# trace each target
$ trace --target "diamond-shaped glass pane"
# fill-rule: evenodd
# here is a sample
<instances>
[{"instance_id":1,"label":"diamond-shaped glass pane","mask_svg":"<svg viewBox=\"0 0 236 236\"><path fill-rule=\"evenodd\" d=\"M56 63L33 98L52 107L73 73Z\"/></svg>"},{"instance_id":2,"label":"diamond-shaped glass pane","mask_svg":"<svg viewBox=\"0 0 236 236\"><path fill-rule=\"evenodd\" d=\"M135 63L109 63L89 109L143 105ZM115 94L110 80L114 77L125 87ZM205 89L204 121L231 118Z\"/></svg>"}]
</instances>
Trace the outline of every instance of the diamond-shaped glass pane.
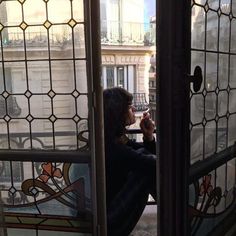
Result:
<instances>
[{"instance_id":1,"label":"diamond-shaped glass pane","mask_svg":"<svg viewBox=\"0 0 236 236\"><path fill-rule=\"evenodd\" d=\"M12 186L8 191L12 194L15 194L17 190Z\"/></svg>"},{"instance_id":2,"label":"diamond-shaped glass pane","mask_svg":"<svg viewBox=\"0 0 236 236\"><path fill-rule=\"evenodd\" d=\"M208 13L209 7L209 5L207 4L205 4L204 8L206 13L207 11Z\"/></svg>"},{"instance_id":3,"label":"diamond-shaped glass pane","mask_svg":"<svg viewBox=\"0 0 236 236\"><path fill-rule=\"evenodd\" d=\"M1 32L4 27L0 22L0 30Z\"/></svg>"},{"instance_id":4,"label":"diamond-shaped glass pane","mask_svg":"<svg viewBox=\"0 0 236 236\"><path fill-rule=\"evenodd\" d=\"M67 23L73 28L76 24L76 21L72 19Z\"/></svg>"},{"instance_id":5,"label":"diamond-shaped glass pane","mask_svg":"<svg viewBox=\"0 0 236 236\"><path fill-rule=\"evenodd\" d=\"M77 97L81 94L76 90L74 91L73 91L72 95L76 98Z\"/></svg>"},{"instance_id":6,"label":"diamond-shaped glass pane","mask_svg":"<svg viewBox=\"0 0 236 236\"><path fill-rule=\"evenodd\" d=\"M79 115L78 117L76 114L73 118L73 120L77 123L79 121L80 121Z\"/></svg>"},{"instance_id":7,"label":"diamond-shaped glass pane","mask_svg":"<svg viewBox=\"0 0 236 236\"><path fill-rule=\"evenodd\" d=\"M48 21L45 21L43 25L44 25L45 28L49 29L51 27L52 23L51 22L47 20Z\"/></svg>"},{"instance_id":8,"label":"diamond-shaped glass pane","mask_svg":"<svg viewBox=\"0 0 236 236\"><path fill-rule=\"evenodd\" d=\"M7 91L4 91L2 94L3 97L6 98L10 95L9 94Z\"/></svg>"},{"instance_id":9,"label":"diamond-shaped glass pane","mask_svg":"<svg viewBox=\"0 0 236 236\"><path fill-rule=\"evenodd\" d=\"M34 196L38 194L39 191L35 188L31 188L30 191L32 194L33 196L34 194Z\"/></svg>"},{"instance_id":10,"label":"diamond-shaped glass pane","mask_svg":"<svg viewBox=\"0 0 236 236\"><path fill-rule=\"evenodd\" d=\"M32 93L28 90L27 90L24 95L28 98L30 98L32 95Z\"/></svg>"},{"instance_id":11,"label":"diamond-shaped glass pane","mask_svg":"<svg viewBox=\"0 0 236 236\"><path fill-rule=\"evenodd\" d=\"M10 118L7 114L4 118L5 121L9 122L11 120L11 116Z\"/></svg>"},{"instance_id":12,"label":"diamond-shaped glass pane","mask_svg":"<svg viewBox=\"0 0 236 236\"><path fill-rule=\"evenodd\" d=\"M26 0L19 0L17 1L23 4L25 1Z\"/></svg>"},{"instance_id":13,"label":"diamond-shaped glass pane","mask_svg":"<svg viewBox=\"0 0 236 236\"><path fill-rule=\"evenodd\" d=\"M29 115L25 118L30 122L34 119L33 118L32 115Z\"/></svg>"},{"instance_id":14,"label":"diamond-shaped glass pane","mask_svg":"<svg viewBox=\"0 0 236 236\"><path fill-rule=\"evenodd\" d=\"M27 23L23 22L20 24L20 28L23 30L24 30L28 27Z\"/></svg>"},{"instance_id":15,"label":"diamond-shaped glass pane","mask_svg":"<svg viewBox=\"0 0 236 236\"><path fill-rule=\"evenodd\" d=\"M49 118L51 122L54 122L58 119L53 115L51 115Z\"/></svg>"},{"instance_id":16,"label":"diamond-shaped glass pane","mask_svg":"<svg viewBox=\"0 0 236 236\"><path fill-rule=\"evenodd\" d=\"M226 116L227 118L228 119L230 115L229 111L228 110Z\"/></svg>"},{"instance_id":17,"label":"diamond-shaped glass pane","mask_svg":"<svg viewBox=\"0 0 236 236\"><path fill-rule=\"evenodd\" d=\"M52 91L49 91L48 95L51 99L52 98L56 95L54 91L50 90Z\"/></svg>"},{"instance_id":18,"label":"diamond-shaped glass pane","mask_svg":"<svg viewBox=\"0 0 236 236\"><path fill-rule=\"evenodd\" d=\"M206 118L204 118L202 122L203 126L206 126L207 122Z\"/></svg>"},{"instance_id":19,"label":"diamond-shaped glass pane","mask_svg":"<svg viewBox=\"0 0 236 236\"><path fill-rule=\"evenodd\" d=\"M207 95L207 92L205 88L202 93L204 97Z\"/></svg>"}]
</instances>

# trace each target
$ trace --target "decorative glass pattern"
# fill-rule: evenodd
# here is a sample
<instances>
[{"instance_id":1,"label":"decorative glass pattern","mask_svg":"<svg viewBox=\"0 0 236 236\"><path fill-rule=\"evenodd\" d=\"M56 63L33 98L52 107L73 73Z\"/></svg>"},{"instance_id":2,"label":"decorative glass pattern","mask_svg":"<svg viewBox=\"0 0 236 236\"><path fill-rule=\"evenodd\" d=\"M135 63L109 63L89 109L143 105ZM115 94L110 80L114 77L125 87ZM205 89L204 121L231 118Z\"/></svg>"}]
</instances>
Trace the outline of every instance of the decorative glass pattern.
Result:
<instances>
[{"instance_id":1,"label":"decorative glass pattern","mask_svg":"<svg viewBox=\"0 0 236 236\"><path fill-rule=\"evenodd\" d=\"M89 94L87 70L87 61L90 56L86 54L86 48L85 35L87 26L84 14L87 2L82 0L1 0L0 5L0 152L6 154L8 150L15 151L8 159L1 154L0 163L0 186L1 196L4 208L5 223L8 228L8 235L15 235L14 228L21 228L22 235L65 235L59 231L67 231L66 235L92 235L92 223L90 165L89 114ZM25 161L20 159L23 150L28 150L31 156ZM54 157L50 159L47 155L57 152L62 157L56 161ZM77 155L75 161L68 159L73 153Z\"/></svg>"},{"instance_id":2,"label":"decorative glass pattern","mask_svg":"<svg viewBox=\"0 0 236 236\"><path fill-rule=\"evenodd\" d=\"M1 37L0 78L2 91L1 96L0 113L2 117L0 126L6 126L8 131L5 138L9 143L10 146L9 138L12 134L19 133L32 137L38 135L36 134L42 132L46 135L40 138L43 143L48 145L47 149L72 149L77 150L89 148L88 133L88 102L86 98L88 96L86 66L86 57L85 52L83 2L79 0L67 1L63 0L57 1L28 0L24 1L1 1L0 7ZM33 142L33 137L30 141L29 149L35 149ZM65 134L58 136L58 132ZM57 11L52 10L57 6ZM68 132L72 134L68 137ZM38 130L34 130L36 126Z\"/></svg>"},{"instance_id":3,"label":"decorative glass pattern","mask_svg":"<svg viewBox=\"0 0 236 236\"><path fill-rule=\"evenodd\" d=\"M59 163L45 162L41 163L37 162L23 162L1 161L1 172L8 170L9 176L14 182L8 180L1 182L1 197L4 204L5 212L5 224L10 226L14 222L15 227L37 229L53 229L56 225L58 231L91 232L91 200L90 185L89 168L88 164L77 163ZM19 173L18 169L14 168L17 164L21 164L21 168L25 173Z\"/></svg>"},{"instance_id":4,"label":"decorative glass pattern","mask_svg":"<svg viewBox=\"0 0 236 236\"><path fill-rule=\"evenodd\" d=\"M216 153L224 153L224 150L234 145L236 141L236 76L235 43L236 31L234 26L236 21L236 1L232 0L193 0L191 5L192 13L191 62L192 72L198 64L202 69L203 73L203 82L199 92L194 92L192 88L190 93L191 109L191 119L190 123L191 137L191 164L195 165L202 162L206 163L208 158L214 160ZM236 202L235 188L236 184L235 180L236 166L235 154L234 152L229 160L225 154L225 161L221 166L213 167L210 172L192 183L189 190L190 196L190 211L192 235L208 235L220 221L226 217L235 206Z\"/></svg>"}]
</instances>

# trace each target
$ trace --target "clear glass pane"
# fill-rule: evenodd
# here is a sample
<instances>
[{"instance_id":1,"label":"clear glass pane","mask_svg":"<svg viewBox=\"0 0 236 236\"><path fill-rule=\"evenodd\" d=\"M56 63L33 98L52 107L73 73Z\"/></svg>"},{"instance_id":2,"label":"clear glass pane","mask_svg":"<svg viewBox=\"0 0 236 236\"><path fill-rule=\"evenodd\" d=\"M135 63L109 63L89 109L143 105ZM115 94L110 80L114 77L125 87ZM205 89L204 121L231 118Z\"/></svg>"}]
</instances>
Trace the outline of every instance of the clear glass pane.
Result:
<instances>
[{"instance_id":1,"label":"clear glass pane","mask_svg":"<svg viewBox=\"0 0 236 236\"><path fill-rule=\"evenodd\" d=\"M3 20L2 20L4 25L7 26L14 26L19 25L21 24L23 19L22 15L22 11L20 2L18 1L2 1L2 2L0 5L0 9Z\"/></svg>"},{"instance_id":2,"label":"clear glass pane","mask_svg":"<svg viewBox=\"0 0 236 236\"><path fill-rule=\"evenodd\" d=\"M73 11L73 19L74 19L78 22L83 22L84 20L84 6L83 2L85 1L82 0L78 0L76 1L72 1Z\"/></svg>"},{"instance_id":3,"label":"clear glass pane","mask_svg":"<svg viewBox=\"0 0 236 236\"><path fill-rule=\"evenodd\" d=\"M231 0L221 0L220 3L220 8L223 13L229 14L231 10Z\"/></svg>"},{"instance_id":4,"label":"clear glass pane","mask_svg":"<svg viewBox=\"0 0 236 236\"><path fill-rule=\"evenodd\" d=\"M216 114L216 94L214 93L207 93L206 97L205 98L205 118L208 120L214 119Z\"/></svg>"},{"instance_id":5,"label":"clear glass pane","mask_svg":"<svg viewBox=\"0 0 236 236\"><path fill-rule=\"evenodd\" d=\"M228 105L228 93L225 91L221 91L218 95L218 115L221 116L226 115L228 108L227 109Z\"/></svg>"},{"instance_id":6,"label":"clear glass pane","mask_svg":"<svg viewBox=\"0 0 236 236\"><path fill-rule=\"evenodd\" d=\"M218 38L218 19L219 21L217 13L213 11L208 11L207 14L207 20L206 43L206 49L211 50L217 50Z\"/></svg>"},{"instance_id":7,"label":"clear glass pane","mask_svg":"<svg viewBox=\"0 0 236 236\"><path fill-rule=\"evenodd\" d=\"M230 46L230 50L232 53L236 53L236 31L234 30L236 26L236 20L234 17L231 22L231 37L230 41L231 45ZM235 11L236 9L236 2L232 5L235 6ZM235 13L236 15L236 12Z\"/></svg>"},{"instance_id":8,"label":"clear glass pane","mask_svg":"<svg viewBox=\"0 0 236 236\"><path fill-rule=\"evenodd\" d=\"M219 59L218 76L218 83L219 89L226 89L228 85L228 60L229 56L228 55L220 54L219 55Z\"/></svg>"},{"instance_id":9,"label":"clear glass pane","mask_svg":"<svg viewBox=\"0 0 236 236\"><path fill-rule=\"evenodd\" d=\"M233 0L232 3L232 14L235 15L236 13L236 4L235 0Z\"/></svg>"},{"instance_id":10,"label":"clear glass pane","mask_svg":"<svg viewBox=\"0 0 236 236\"><path fill-rule=\"evenodd\" d=\"M6 78L4 79L8 82L7 83L11 89L11 93L23 93L27 90L27 86L26 67L26 63L24 62L8 62L4 64L5 68L9 70L9 72L4 75L8 78Z\"/></svg>"},{"instance_id":11,"label":"clear glass pane","mask_svg":"<svg viewBox=\"0 0 236 236\"><path fill-rule=\"evenodd\" d=\"M86 61L84 60L77 60L75 61L76 71L76 79L75 84L76 82L75 88L78 92L82 93L86 93L88 92L87 83L87 78L86 65ZM72 94L76 97L77 97L77 95L76 91Z\"/></svg>"},{"instance_id":12,"label":"clear glass pane","mask_svg":"<svg viewBox=\"0 0 236 236\"><path fill-rule=\"evenodd\" d=\"M230 58L230 73L229 86L232 88L236 88L236 75L235 77L236 71L236 57L235 55L231 55Z\"/></svg>"},{"instance_id":13,"label":"clear glass pane","mask_svg":"<svg viewBox=\"0 0 236 236\"><path fill-rule=\"evenodd\" d=\"M74 26L73 31L73 36L74 36L73 40L75 48L75 57L78 58L85 58L86 53L85 50L85 38L84 25L82 24L78 24Z\"/></svg>"},{"instance_id":14,"label":"clear glass pane","mask_svg":"<svg viewBox=\"0 0 236 236\"><path fill-rule=\"evenodd\" d=\"M219 119L217 125L218 125L217 130L217 150L218 152L224 150L227 146L227 122L228 124L226 117L224 117Z\"/></svg>"},{"instance_id":15,"label":"clear glass pane","mask_svg":"<svg viewBox=\"0 0 236 236\"><path fill-rule=\"evenodd\" d=\"M51 67L52 85L52 89L55 94L58 93L62 92L65 93L71 93L74 89L75 88L74 83L74 62L71 60L66 61L62 60L58 61L54 61L51 63Z\"/></svg>"},{"instance_id":16,"label":"clear glass pane","mask_svg":"<svg viewBox=\"0 0 236 236\"><path fill-rule=\"evenodd\" d=\"M206 0L195 0L195 3L199 4L204 6L206 2Z\"/></svg>"},{"instance_id":17,"label":"clear glass pane","mask_svg":"<svg viewBox=\"0 0 236 236\"><path fill-rule=\"evenodd\" d=\"M199 6L193 5L192 10L192 29L191 40L192 44L191 46L192 48L203 49L205 48L205 24L202 24L203 21L204 23L205 13L204 8L203 8Z\"/></svg>"},{"instance_id":18,"label":"clear glass pane","mask_svg":"<svg viewBox=\"0 0 236 236\"><path fill-rule=\"evenodd\" d=\"M229 191L233 189L234 189L236 183L235 181L236 165L236 160L235 158L231 160L232 161L227 162L227 190Z\"/></svg>"},{"instance_id":19,"label":"clear glass pane","mask_svg":"<svg viewBox=\"0 0 236 236\"><path fill-rule=\"evenodd\" d=\"M210 121L212 122L207 122L206 127L205 125L205 130L204 145L205 157L208 157L214 153L215 153L216 149L216 125L215 121Z\"/></svg>"},{"instance_id":20,"label":"clear glass pane","mask_svg":"<svg viewBox=\"0 0 236 236\"><path fill-rule=\"evenodd\" d=\"M202 94L194 94L191 99L191 122L194 124L203 122L202 121L202 119L204 115L204 98Z\"/></svg>"},{"instance_id":21,"label":"clear glass pane","mask_svg":"<svg viewBox=\"0 0 236 236\"><path fill-rule=\"evenodd\" d=\"M29 97L34 94L41 94L43 93L45 95L49 92L51 87L50 78L50 65L48 61L35 61L33 62L29 62L27 63L28 75L28 81L29 91L26 91L25 96L27 96Z\"/></svg>"},{"instance_id":22,"label":"clear glass pane","mask_svg":"<svg viewBox=\"0 0 236 236\"><path fill-rule=\"evenodd\" d=\"M17 60L23 60L25 59L24 46L24 39L23 41L24 36L22 28L18 27L5 27L2 31L3 39L2 37L4 47L3 48L2 47L4 60L13 60L17 58ZM14 54L10 53L10 52L9 48L13 48L12 47L16 48L15 52Z\"/></svg>"},{"instance_id":23,"label":"clear glass pane","mask_svg":"<svg viewBox=\"0 0 236 236\"><path fill-rule=\"evenodd\" d=\"M203 125L199 125L194 127L193 128L191 131L191 162L192 164L197 161L203 159L203 143L204 145L203 138L204 130L202 126Z\"/></svg>"},{"instance_id":24,"label":"clear glass pane","mask_svg":"<svg viewBox=\"0 0 236 236\"><path fill-rule=\"evenodd\" d=\"M205 87L207 90L208 91L212 91L216 89L217 85L217 54L215 53L207 53L206 56L206 82Z\"/></svg>"},{"instance_id":25,"label":"clear glass pane","mask_svg":"<svg viewBox=\"0 0 236 236\"><path fill-rule=\"evenodd\" d=\"M220 22L219 43L219 49L220 51L224 51L228 52L229 51L229 47L230 31L230 20L228 16L223 15L222 14L220 18Z\"/></svg>"},{"instance_id":26,"label":"clear glass pane","mask_svg":"<svg viewBox=\"0 0 236 236\"><path fill-rule=\"evenodd\" d=\"M208 0L208 4L211 9L218 10L219 6L219 0Z\"/></svg>"},{"instance_id":27,"label":"clear glass pane","mask_svg":"<svg viewBox=\"0 0 236 236\"><path fill-rule=\"evenodd\" d=\"M24 20L25 22L30 25L35 24L43 24L46 20L47 18L46 13L45 2L40 0L27 0L23 5L24 10L23 8Z\"/></svg>"},{"instance_id":28,"label":"clear glass pane","mask_svg":"<svg viewBox=\"0 0 236 236\"><path fill-rule=\"evenodd\" d=\"M56 24L54 23L70 22L68 21L72 18L71 11L71 2L73 1L61 0L51 0L47 2L48 12L48 19L51 23ZM55 15L55 5L57 8L57 12Z\"/></svg>"},{"instance_id":29,"label":"clear glass pane","mask_svg":"<svg viewBox=\"0 0 236 236\"><path fill-rule=\"evenodd\" d=\"M28 59L37 60L49 59L48 42L48 33L46 28L41 26L28 26L25 30L25 37L26 49L27 57ZM41 48L41 52L39 53L36 51L35 50L36 47L39 51L39 48Z\"/></svg>"},{"instance_id":30,"label":"clear glass pane","mask_svg":"<svg viewBox=\"0 0 236 236\"><path fill-rule=\"evenodd\" d=\"M231 90L229 94L229 112L232 113L236 113L236 108L235 104L236 98L236 89L232 90Z\"/></svg>"},{"instance_id":31,"label":"clear glass pane","mask_svg":"<svg viewBox=\"0 0 236 236\"><path fill-rule=\"evenodd\" d=\"M30 114L26 114L32 116L32 119L37 118L49 118L52 113L51 98L47 95L33 95L29 98L30 108ZM27 118L30 119L30 117ZM28 108L27 111L28 113Z\"/></svg>"},{"instance_id":32,"label":"clear glass pane","mask_svg":"<svg viewBox=\"0 0 236 236\"><path fill-rule=\"evenodd\" d=\"M53 114L58 118L66 118L68 119L74 116L75 114L75 103L76 101L74 97L70 95L55 95L57 96L53 97Z\"/></svg>"},{"instance_id":33,"label":"clear glass pane","mask_svg":"<svg viewBox=\"0 0 236 236\"><path fill-rule=\"evenodd\" d=\"M235 144L236 138L236 115L234 114L230 116L229 119L228 126L229 124L228 133L228 145L232 145Z\"/></svg>"}]
</instances>

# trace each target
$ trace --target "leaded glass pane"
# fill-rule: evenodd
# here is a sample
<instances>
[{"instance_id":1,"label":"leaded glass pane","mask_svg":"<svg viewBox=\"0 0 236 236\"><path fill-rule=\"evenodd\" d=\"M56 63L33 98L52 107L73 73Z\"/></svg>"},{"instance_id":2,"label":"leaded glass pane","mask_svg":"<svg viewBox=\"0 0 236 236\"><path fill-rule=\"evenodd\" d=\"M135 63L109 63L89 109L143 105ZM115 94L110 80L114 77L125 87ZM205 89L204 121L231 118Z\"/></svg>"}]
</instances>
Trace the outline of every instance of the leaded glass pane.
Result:
<instances>
[{"instance_id":1,"label":"leaded glass pane","mask_svg":"<svg viewBox=\"0 0 236 236\"><path fill-rule=\"evenodd\" d=\"M7 229L8 236L19 235L42 236L55 235L88 236L92 234L92 217L90 145L89 109L90 79L87 74L87 68L91 57L87 53L85 38L85 34L90 31L85 21L85 9L89 3L82 0L2 0L0 4L0 139L0 151L5 152L15 151L14 157L10 155L9 159L0 159L0 190L3 203L6 223L12 228ZM27 160L18 158L22 151L30 155ZM54 161L58 154L61 160Z\"/></svg>"},{"instance_id":2,"label":"leaded glass pane","mask_svg":"<svg viewBox=\"0 0 236 236\"><path fill-rule=\"evenodd\" d=\"M190 124L191 132L191 163L204 163L205 159L212 160L219 154L227 158L231 155L228 162L225 158L225 163L215 168L193 182L189 189L190 197L189 206L191 210L191 235L208 235L220 221L226 217L236 204L235 192L235 155L227 153L236 140L236 121L235 117L236 111L236 95L235 70L236 66L235 53L235 9L236 2L227 0L215 0L199 1L195 0L192 4L192 50L191 64L192 72L198 64L202 69L203 73L203 82L200 91L195 92L191 86L190 98L191 108L191 120Z\"/></svg>"},{"instance_id":3,"label":"leaded glass pane","mask_svg":"<svg viewBox=\"0 0 236 236\"><path fill-rule=\"evenodd\" d=\"M86 97L88 92L87 85L86 60L84 35L85 33L83 21L83 1L72 1L62 0L38 1L26 0L28 1L2 1L0 5L1 7L1 23L3 27L2 33L3 37L1 50L3 51L1 62L1 87L4 92L0 102L1 113L5 116L2 123L7 123L10 132L26 132L24 137L30 137L34 122L34 128L39 119L42 125L39 129L47 135L47 131L52 132L55 137L59 131L63 131L67 137L65 143L69 143L66 131L75 131L71 138L71 143L75 144L80 140L75 141L76 133L80 133L79 126L75 125L83 118L84 122L88 117L88 103ZM53 149L57 147L55 140L59 138L53 137L51 147ZM74 5L81 8L73 10ZM59 10L55 12L54 9L56 5ZM50 137L40 137L44 140ZM63 147L66 149L71 145ZM60 135L60 140L64 135Z\"/></svg>"}]
</instances>

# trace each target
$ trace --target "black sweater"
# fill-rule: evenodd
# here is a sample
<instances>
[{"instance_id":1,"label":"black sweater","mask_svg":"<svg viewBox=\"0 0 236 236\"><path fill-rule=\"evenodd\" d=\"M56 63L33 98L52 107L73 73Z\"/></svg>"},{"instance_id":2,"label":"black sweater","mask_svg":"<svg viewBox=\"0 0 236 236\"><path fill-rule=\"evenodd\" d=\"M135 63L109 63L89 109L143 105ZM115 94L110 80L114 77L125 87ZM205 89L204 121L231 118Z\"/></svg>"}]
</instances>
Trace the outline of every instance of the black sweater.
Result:
<instances>
[{"instance_id":1,"label":"black sweater","mask_svg":"<svg viewBox=\"0 0 236 236\"><path fill-rule=\"evenodd\" d=\"M151 141L152 142L145 141L141 144L130 140L125 144L118 143L114 144L106 145L106 187L107 207L109 204L116 195L121 189L125 183L127 179L128 174L132 171L140 171L140 174L147 174L151 171L155 171L156 167L156 158L155 151L156 153L156 148L155 140Z\"/></svg>"}]
</instances>

